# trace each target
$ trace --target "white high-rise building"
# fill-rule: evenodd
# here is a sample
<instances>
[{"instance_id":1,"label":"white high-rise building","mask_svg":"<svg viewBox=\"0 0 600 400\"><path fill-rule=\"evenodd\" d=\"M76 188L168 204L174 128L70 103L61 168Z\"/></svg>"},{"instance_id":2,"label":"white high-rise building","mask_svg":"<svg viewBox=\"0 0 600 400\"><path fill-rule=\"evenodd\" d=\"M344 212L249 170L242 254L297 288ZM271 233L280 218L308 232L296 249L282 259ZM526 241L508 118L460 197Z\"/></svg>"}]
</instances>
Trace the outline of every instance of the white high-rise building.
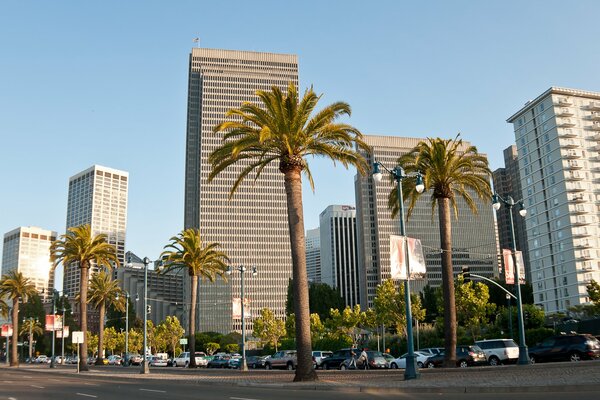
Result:
<instances>
[{"instance_id":1,"label":"white high-rise building","mask_svg":"<svg viewBox=\"0 0 600 400\"><path fill-rule=\"evenodd\" d=\"M95 165L69 178L69 184L67 218L66 224L67 228L90 224L93 235L106 234L108 243L115 245L120 264L124 263L127 216L128 186L129 181L128 172L118 170L97 165ZM65 266L63 282L63 290L66 295L72 296L80 292L80 269L76 266ZM90 276L96 269L92 268Z\"/></svg>"},{"instance_id":2,"label":"white high-rise building","mask_svg":"<svg viewBox=\"0 0 600 400\"><path fill-rule=\"evenodd\" d=\"M54 286L54 272L51 271L52 263L50 256L50 246L57 236L56 232L36 227L20 227L8 232L4 235L1 274L3 275L15 270L22 273L24 277L29 279L35 286L36 290L43 302L51 297Z\"/></svg>"},{"instance_id":3,"label":"white high-rise building","mask_svg":"<svg viewBox=\"0 0 600 400\"><path fill-rule=\"evenodd\" d=\"M225 114L229 109L238 107L244 102L259 103L256 90L270 91L273 85L286 90L290 81L298 86L298 64L296 55L199 48L193 48L189 60L189 72L185 188L185 228L198 228L205 242L219 242L234 266L257 266L257 276L245 274L245 297L250 301L250 312L256 316L262 308L271 308L279 319L284 317L288 283L292 275L292 266L287 211L287 203L282 173L278 169L278 163L274 162L262 171L260 178L254 182L252 174L245 180L230 200L229 194L239 174L248 164L242 161L228 168L209 183L208 178L212 168L207 158L222 142L222 133L215 134L212 129L225 119ZM228 332L241 330L241 319L233 318L232 299L240 296L240 273L236 271L228 277L228 283L219 278L215 283L200 281L198 293L198 331ZM184 284L185 298L189 302L189 284ZM252 323L249 319L248 329L252 330Z\"/></svg>"},{"instance_id":4,"label":"white high-rise building","mask_svg":"<svg viewBox=\"0 0 600 400\"><path fill-rule=\"evenodd\" d=\"M592 279L600 281L600 156L600 93L563 88L552 87L528 103L506 120L514 126L523 196L527 210L526 227L534 301L548 313L567 311L571 307L589 302L586 286Z\"/></svg>"},{"instance_id":5,"label":"white high-rise building","mask_svg":"<svg viewBox=\"0 0 600 400\"><path fill-rule=\"evenodd\" d=\"M371 174L365 176L357 175L355 179L358 228L358 239L361 303L361 308L372 307L377 286L384 280L390 278L390 235L398 235L400 231L398 215L392 219L388 203L389 192L397 186L386 177L379 183L375 185ZM490 278L498 277L498 245L495 220L490 202L482 201L473 193L473 197L479 212L474 215L463 199L457 197L458 219L452 218L453 269L455 274L461 273L463 266L468 266L471 272ZM426 279L411 281L411 290L419 291L427 284L436 288L442 284L440 239L437 207L432 217L431 200L431 192L424 192L418 200L411 216L406 219L406 236L420 239L423 247L427 270ZM400 137L364 135L364 140L371 148L369 152L362 152L371 166L376 160L390 169L395 167L398 158L412 149L423 139ZM470 142L463 142L464 147L470 146Z\"/></svg>"},{"instance_id":6,"label":"white high-rise building","mask_svg":"<svg viewBox=\"0 0 600 400\"><path fill-rule=\"evenodd\" d=\"M321 283L321 259L320 232L319 228L306 230L305 240L306 254L306 264L308 281L312 283Z\"/></svg>"},{"instance_id":7,"label":"white high-rise building","mask_svg":"<svg viewBox=\"0 0 600 400\"><path fill-rule=\"evenodd\" d=\"M356 229L356 207L347 205L329 205L320 215L321 257L321 281L332 287L338 289L347 306L353 306L360 303L360 287L359 282L357 238Z\"/></svg>"}]
</instances>

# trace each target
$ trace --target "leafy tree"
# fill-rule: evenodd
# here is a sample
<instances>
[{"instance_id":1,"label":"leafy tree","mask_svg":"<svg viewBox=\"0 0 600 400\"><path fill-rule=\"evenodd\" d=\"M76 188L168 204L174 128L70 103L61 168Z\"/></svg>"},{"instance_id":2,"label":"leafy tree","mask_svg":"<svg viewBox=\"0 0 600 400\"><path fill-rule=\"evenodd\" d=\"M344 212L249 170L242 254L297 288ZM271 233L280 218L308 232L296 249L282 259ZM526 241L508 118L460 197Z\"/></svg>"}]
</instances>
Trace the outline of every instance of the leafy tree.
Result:
<instances>
[{"instance_id":1,"label":"leafy tree","mask_svg":"<svg viewBox=\"0 0 600 400\"><path fill-rule=\"evenodd\" d=\"M313 346L316 341L322 339L325 333L325 326L322 322L319 314L317 313L310 314L311 324L311 335Z\"/></svg>"},{"instance_id":2,"label":"leafy tree","mask_svg":"<svg viewBox=\"0 0 600 400\"><path fill-rule=\"evenodd\" d=\"M171 352L174 356L176 350L179 346L180 340L186 332L181 325L180 322L176 316L167 316L165 320L158 326L158 333L163 339L167 347Z\"/></svg>"},{"instance_id":3,"label":"leafy tree","mask_svg":"<svg viewBox=\"0 0 600 400\"><path fill-rule=\"evenodd\" d=\"M268 308L265 308L260 311L260 317L255 319L253 327L253 335L261 340L261 342L274 346L277 352L279 340L286 335L285 324L283 320L276 318L274 312Z\"/></svg>"},{"instance_id":4,"label":"leafy tree","mask_svg":"<svg viewBox=\"0 0 600 400\"><path fill-rule=\"evenodd\" d=\"M125 310L125 298L123 290L119 286L118 280L113 280L110 274L103 270L101 270L92 275L89 287L88 300L95 308L99 310L99 319L100 323L98 339L98 356L96 361L96 365L103 365L102 357L104 348L104 324L106 307L109 303L117 309Z\"/></svg>"},{"instance_id":5,"label":"leafy tree","mask_svg":"<svg viewBox=\"0 0 600 400\"><path fill-rule=\"evenodd\" d=\"M224 348L227 353L238 353L240 350L240 346L237 344L233 344L233 343L231 344L226 344Z\"/></svg>"},{"instance_id":6,"label":"leafy tree","mask_svg":"<svg viewBox=\"0 0 600 400\"><path fill-rule=\"evenodd\" d=\"M599 307L600 307L600 284L594 280L592 279L588 285L586 287L590 301L595 305Z\"/></svg>"},{"instance_id":7,"label":"leafy tree","mask_svg":"<svg viewBox=\"0 0 600 400\"><path fill-rule=\"evenodd\" d=\"M477 210L473 195L488 201L491 197L490 178L491 174L486 156L478 153L476 146L464 146L458 134L454 141L437 138L419 142L416 147L398 159L398 164L402 166L407 174L422 173L425 187L431 190L431 204L432 214L437 205L438 211L442 256L442 288L444 307L445 355L445 365L451 367L455 365L456 357L456 343L457 323L455 303L454 279L452 261L452 231L451 208L458 218L457 198L462 198L474 214ZM409 200L408 215L409 218L421 194L416 189L416 184L403 185L403 198ZM388 204L395 216L399 211L397 190L393 189L390 193Z\"/></svg>"},{"instance_id":8,"label":"leafy tree","mask_svg":"<svg viewBox=\"0 0 600 400\"><path fill-rule=\"evenodd\" d=\"M131 329L128 334L128 350L132 353L138 353L142 351L143 345L143 334L139 331L135 329Z\"/></svg>"},{"instance_id":9,"label":"leafy tree","mask_svg":"<svg viewBox=\"0 0 600 400\"><path fill-rule=\"evenodd\" d=\"M114 354L115 348L117 347L118 341L118 334L114 327L108 327L104 329L104 346L105 348L110 350L110 354Z\"/></svg>"},{"instance_id":10,"label":"leafy tree","mask_svg":"<svg viewBox=\"0 0 600 400\"><path fill-rule=\"evenodd\" d=\"M220 344L221 340L224 335L218 332L199 332L201 333L196 333L195 337L195 341L197 348L203 350L201 351L206 351L206 347L208 343L215 343Z\"/></svg>"},{"instance_id":11,"label":"leafy tree","mask_svg":"<svg viewBox=\"0 0 600 400\"><path fill-rule=\"evenodd\" d=\"M317 313L322 320L328 319L330 308L339 309L343 309L345 306L345 302L341 295L339 289L335 289L324 283L309 283L309 313ZM286 304L286 315L290 315L294 313L293 306L293 279L289 280Z\"/></svg>"},{"instance_id":12,"label":"leafy tree","mask_svg":"<svg viewBox=\"0 0 600 400\"><path fill-rule=\"evenodd\" d=\"M127 313L125 308L116 308L111 304L107 305L106 313L107 319L106 327L114 327L116 331L125 330L126 326L125 320L128 315L128 319L129 317L128 325L130 328L135 326L135 324L137 317L133 301L131 297L127 300L127 298L125 295L125 301L128 305L129 309ZM143 328L143 323L139 326Z\"/></svg>"},{"instance_id":13,"label":"leafy tree","mask_svg":"<svg viewBox=\"0 0 600 400\"><path fill-rule=\"evenodd\" d=\"M146 330L147 336L147 345L150 349L150 352L153 354L156 350L157 345L156 334L156 328L154 325L153 321L149 319L147 319L147 326Z\"/></svg>"},{"instance_id":14,"label":"leafy tree","mask_svg":"<svg viewBox=\"0 0 600 400\"><path fill-rule=\"evenodd\" d=\"M373 302L373 307L377 320L387 326L394 326L397 332L403 332L406 337L407 324L406 317L406 307L404 285L397 285L391 278L381 283L376 289L376 295ZM425 311L421 306L421 300L419 296L415 294L411 294L411 312L414 320L422 321L425 316Z\"/></svg>"},{"instance_id":15,"label":"leafy tree","mask_svg":"<svg viewBox=\"0 0 600 400\"><path fill-rule=\"evenodd\" d=\"M243 165L240 173L230 192L231 197L244 179L253 173L256 180L270 163L277 163L280 171L284 176L284 185L287 198L287 203L294 285L294 304L298 363L294 381L312 381L318 379L312 363L308 284L306 268L302 195L302 172L306 175L310 184L314 187L306 157L322 156L346 166L355 165L360 173L365 173L367 168L366 161L353 147L367 148L359 131L350 125L336 122L339 117L350 114L349 104L338 102L327 106L311 117L320 98L312 89L306 91L301 100L295 85L290 81L286 95L276 86L270 91L256 91L262 104L244 103L240 108L228 110L226 117L231 119L220 124L214 128L214 132L223 132L223 144L208 157L214 169L209 176L209 182L227 168L234 164Z\"/></svg>"},{"instance_id":16,"label":"leafy tree","mask_svg":"<svg viewBox=\"0 0 600 400\"><path fill-rule=\"evenodd\" d=\"M208 355L213 355L220 347L219 343L211 342L207 343L205 348Z\"/></svg>"},{"instance_id":17,"label":"leafy tree","mask_svg":"<svg viewBox=\"0 0 600 400\"><path fill-rule=\"evenodd\" d=\"M421 303L425 311L425 316L424 321L429 323L434 322L437 316L438 308L438 301L441 296L437 293L442 289L438 288L434 288L427 284L420 293Z\"/></svg>"},{"instance_id":18,"label":"leafy tree","mask_svg":"<svg viewBox=\"0 0 600 400\"><path fill-rule=\"evenodd\" d=\"M92 349L98 349L98 345L99 341L98 336L89 331L86 331L86 340L89 344L89 348ZM81 358L84 359L86 358L88 354L94 355L94 350L90 351L92 352L81 353ZM98 354L97 357L101 357L101 354ZM86 362L87 364L87 360L85 360Z\"/></svg>"},{"instance_id":19,"label":"leafy tree","mask_svg":"<svg viewBox=\"0 0 600 400\"><path fill-rule=\"evenodd\" d=\"M225 280L224 274L227 269L226 262L230 261L225 253L218 250L221 244L215 243L203 243L199 230L191 228L182 231L176 236L170 238L171 242L163 248L167 249L160 254L165 267L161 269L161 273L181 269L186 270L191 278L190 284L191 294L191 303L189 317L189 348L190 354L195 354L195 341L197 300L198 278L212 282L219 276ZM196 364L195 357L190 357L189 368L195 368Z\"/></svg>"},{"instance_id":20,"label":"leafy tree","mask_svg":"<svg viewBox=\"0 0 600 400\"><path fill-rule=\"evenodd\" d=\"M326 320L326 325L330 330L331 334L335 337L344 338L350 338L355 345L359 344L362 334L362 329L370 328L372 323L373 323L369 316L366 312L361 312L359 304L354 307L350 307L348 306L342 310L342 312L336 309L330 309L330 319Z\"/></svg>"},{"instance_id":21,"label":"leafy tree","mask_svg":"<svg viewBox=\"0 0 600 400\"><path fill-rule=\"evenodd\" d=\"M22 273L16 270L12 270L2 276L0 280L0 298L5 297L12 300L12 330L13 328L12 341L13 345L11 349L10 366L18 367L19 363L18 354L18 347L16 344L18 343L19 327L19 303L21 299L24 299L36 293L35 285L30 279L25 277ZM6 302L3 307L5 311L8 308ZM6 354L8 358L8 348Z\"/></svg>"},{"instance_id":22,"label":"leafy tree","mask_svg":"<svg viewBox=\"0 0 600 400\"><path fill-rule=\"evenodd\" d=\"M469 331L473 341L477 340L481 334L482 325L486 324L488 320L488 316L495 311L496 305L489 302L489 297L488 286L481 283L470 282L464 283L463 277L459 275L455 287L456 310L458 318L458 323Z\"/></svg>"},{"instance_id":23,"label":"leafy tree","mask_svg":"<svg viewBox=\"0 0 600 400\"><path fill-rule=\"evenodd\" d=\"M88 293L89 271L92 265L102 268L110 269L112 266L119 267L119 262L115 247L107 242L107 236L103 234L93 236L90 224L77 227L68 228L67 233L60 236L58 240L52 242L50 249L51 257L53 261L53 269L62 263L65 268L72 265L77 265L80 270L80 291L79 295L80 307L80 329L85 332L87 331L87 307ZM87 335L81 345L81 352L85 355L88 351ZM82 356L79 365L80 371L88 371L87 363Z\"/></svg>"},{"instance_id":24,"label":"leafy tree","mask_svg":"<svg viewBox=\"0 0 600 400\"><path fill-rule=\"evenodd\" d=\"M30 364L32 359L32 348L33 348L32 344L34 339L36 335L41 336L45 333L40 322L36 319L32 318L29 318L24 320L19 333L24 336L28 337L29 356ZM2 302L0 299L0 304Z\"/></svg>"}]
</instances>

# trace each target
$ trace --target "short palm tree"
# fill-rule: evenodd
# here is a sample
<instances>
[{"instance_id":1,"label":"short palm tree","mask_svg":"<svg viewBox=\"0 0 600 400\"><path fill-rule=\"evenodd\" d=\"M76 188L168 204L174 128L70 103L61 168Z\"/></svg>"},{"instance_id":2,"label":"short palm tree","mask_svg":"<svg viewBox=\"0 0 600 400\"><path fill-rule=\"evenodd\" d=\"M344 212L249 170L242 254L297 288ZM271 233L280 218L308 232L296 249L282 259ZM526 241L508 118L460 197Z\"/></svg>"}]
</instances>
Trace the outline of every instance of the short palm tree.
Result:
<instances>
[{"instance_id":1,"label":"short palm tree","mask_svg":"<svg viewBox=\"0 0 600 400\"><path fill-rule=\"evenodd\" d=\"M33 339L36 335L40 336L44 334L44 331L42 327L40 322L36 319L32 318L28 318L24 320L19 333L22 335L28 335L29 349L29 363L33 362L32 361L32 347Z\"/></svg>"},{"instance_id":2,"label":"short palm tree","mask_svg":"<svg viewBox=\"0 0 600 400\"><path fill-rule=\"evenodd\" d=\"M228 110L226 117L236 119L223 122L214 128L215 133L223 131L223 144L208 157L213 169L209 177L210 181L232 164L241 164L244 168L233 185L230 194L230 198L244 179L252 174L257 180L265 167L273 162L278 163L279 170L284 176L284 186L287 197L287 207L293 269L293 291L298 362L294 381L310 381L318 379L312 363L307 273L306 269L302 193L302 176L303 172L314 190L314 186L306 156L324 156L347 167L353 164L360 173L365 173L367 168L365 159L355 150L355 146L366 149L361 133L355 128L345 123L336 123L337 118L351 114L350 106L342 101L334 103L313 114L320 98L312 89L306 90L301 100L294 84L290 82L285 95L277 86L268 91L257 91L261 104L243 103L240 108Z\"/></svg>"},{"instance_id":3,"label":"short palm tree","mask_svg":"<svg viewBox=\"0 0 600 400\"><path fill-rule=\"evenodd\" d=\"M125 311L125 302L126 300L124 291L119 286L119 281L111 279L111 274L102 270L92 275L90 282L88 296L88 302L98 309L100 322L98 340L98 356L96 360L96 365L103 365L102 352L104 345L104 320L107 306L112 306L119 311Z\"/></svg>"},{"instance_id":4,"label":"short palm tree","mask_svg":"<svg viewBox=\"0 0 600 400\"><path fill-rule=\"evenodd\" d=\"M9 297L12 301L12 320L13 330L10 366L18 366L19 364L17 347L19 331L19 322L18 318L19 310L19 301L35 294L36 290L35 286L31 280L24 277L22 273L15 270L13 270L2 276L0 280L0 297Z\"/></svg>"},{"instance_id":5,"label":"short palm tree","mask_svg":"<svg viewBox=\"0 0 600 400\"><path fill-rule=\"evenodd\" d=\"M230 260L225 253L218 250L221 244L215 243L203 243L199 230L190 228L179 233L178 235L171 238L171 243L165 246L165 250L161 255L162 264L161 273L181 269L186 270L191 279L190 287L191 291L191 302L189 318L189 350L190 354L195 354L196 309L198 282L198 278L212 282L219 276L225 279L224 274L228 268L226 263ZM195 368L196 364L195 357L191 356L189 366L191 368Z\"/></svg>"},{"instance_id":6,"label":"short palm tree","mask_svg":"<svg viewBox=\"0 0 600 400\"><path fill-rule=\"evenodd\" d=\"M403 167L407 174L422 172L426 189L431 189L431 203L432 215L437 205L442 255L442 288L444 305L445 361L446 366L455 366L456 356L456 330L457 326L452 258L451 211L458 217L457 197L462 198L474 214L478 212L473 195L481 199L491 199L490 178L491 174L486 156L478 153L476 146L464 146L459 134L454 140L435 138L419 142L416 147L398 159L399 165ZM410 216L420 195L414 185L403 185L403 196L409 203L407 214ZM394 216L399 211L396 189L390 191L389 202Z\"/></svg>"},{"instance_id":7,"label":"short palm tree","mask_svg":"<svg viewBox=\"0 0 600 400\"><path fill-rule=\"evenodd\" d=\"M108 269L120 266L115 247L107 242L107 238L105 234L92 235L91 226L86 224L81 226L68 228L67 233L52 243L50 249L53 262L54 262L53 269L57 266L62 263L65 267L76 264L80 270L80 291L79 295L80 307L80 327L83 332L87 332L87 305L89 276L90 268L94 265L100 268L103 267ZM84 334L84 340L81 346L81 354L86 355L88 351L87 340L87 336ZM80 370L87 371L88 369L85 357L81 357L79 364Z\"/></svg>"}]
</instances>

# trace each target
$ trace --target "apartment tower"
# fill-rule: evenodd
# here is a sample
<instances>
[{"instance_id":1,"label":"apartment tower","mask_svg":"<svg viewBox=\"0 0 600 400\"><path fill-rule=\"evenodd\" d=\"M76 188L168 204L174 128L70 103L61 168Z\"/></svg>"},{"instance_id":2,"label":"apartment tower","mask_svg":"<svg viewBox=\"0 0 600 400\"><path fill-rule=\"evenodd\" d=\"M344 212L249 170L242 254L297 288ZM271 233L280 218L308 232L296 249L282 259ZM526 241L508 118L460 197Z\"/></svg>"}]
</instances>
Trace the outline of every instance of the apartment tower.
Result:
<instances>
[{"instance_id":1,"label":"apartment tower","mask_svg":"<svg viewBox=\"0 0 600 400\"><path fill-rule=\"evenodd\" d=\"M361 290L361 308L372 307L376 288L383 280L390 278L390 235L399 235L399 217L392 218L388 203L388 195L397 185L386 176L380 183L375 184L371 175L356 175L355 182L356 186L358 249ZM498 277L498 249L495 220L490 202L481 200L473 196L479 212L474 215L462 198L457 198L458 218L452 217L452 237L454 274L460 273L463 266L468 266L471 272L490 278ZM420 239L423 247L427 269L426 279L411 281L411 289L418 292L427 284L433 287L441 286L441 251L437 207L432 215L430 190L421 195L410 217L406 219L406 236ZM423 139L414 138L365 135L364 140L370 147L370 151L363 153L371 166L376 160L381 163L390 170L397 165L397 159L409 151ZM467 142L463 142L463 149L471 145Z\"/></svg>"},{"instance_id":2,"label":"apartment tower","mask_svg":"<svg viewBox=\"0 0 600 400\"><path fill-rule=\"evenodd\" d=\"M534 301L548 313L565 312L571 307L589 302L586 286L592 279L600 282L600 181L598 177L600 172L600 93L563 88L551 87L532 101L528 102L506 121L513 124L518 153L519 172L527 214L525 221L534 296Z\"/></svg>"},{"instance_id":3,"label":"apartment tower","mask_svg":"<svg viewBox=\"0 0 600 400\"><path fill-rule=\"evenodd\" d=\"M292 275L292 267L283 176L276 161L263 170L259 179L255 181L252 176L245 180L230 199L229 194L239 174L248 164L243 162L231 166L209 183L208 179L211 169L208 157L222 142L222 134L213 133L213 128L225 119L225 114L229 109L238 107L244 102L258 102L257 90L269 91L273 85L285 90L290 81L298 86L298 63L295 55L198 48L192 48L189 61L188 113L187 120L184 224L186 228L198 228L205 242L217 242L230 258L233 266L257 266L257 276L245 275L245 296L250 302L250 312L255 315L264 307L272 309L277 317L284 317L288 282ZM199 282L197 317L199 331L215 331L227 333L241 330L241 319L233 319L232 300L240 297L240 273L236 271L228 277L227 283L218 278L215 283ZM189 284L184 284L185 300L189 303ZM248 330L253 328L249 319Z\"/></svg>"},{"instance_id":4,"label":"apartment tower","mask_svg":"<svg viewBox=\"0 0 600 400\"><path fill-rule=\"evenodd\" d=\"M1 275L3 275L15 270L22 273L24 277L29 279L34 285L42 300L45 301L51 298L54 287L54 272L51 270L52 262L50 258L50 246L52 241L56 240L57 233L53 231L47 230L37 227L20 227L4 234Z\"/></svg>"},{"instance_id":5,"label":"apartment tower","mask_svg":"<svg viewBox=\"0 0 600 400\"><path fill-rule=\"evenodd\" d=\"M305 240L306 254L306 264L308 281L312 283L321 283L321 256L320 233L320 229L318 228L306 230Z\"/></svg>"},{"instance_id":6,"label":"apartment tower","mask_svg":"<svg viewBox=\"0 0 600 400\"><path fill-rule=\"evenodd\" d=\"M321 281L332 287L338 289L347 306L353 306L360 303L360 291L358 267L358 258L356 224L356 207L347 205L329 205L320 215L321 257Z\"/></svg>"}]
</instances>

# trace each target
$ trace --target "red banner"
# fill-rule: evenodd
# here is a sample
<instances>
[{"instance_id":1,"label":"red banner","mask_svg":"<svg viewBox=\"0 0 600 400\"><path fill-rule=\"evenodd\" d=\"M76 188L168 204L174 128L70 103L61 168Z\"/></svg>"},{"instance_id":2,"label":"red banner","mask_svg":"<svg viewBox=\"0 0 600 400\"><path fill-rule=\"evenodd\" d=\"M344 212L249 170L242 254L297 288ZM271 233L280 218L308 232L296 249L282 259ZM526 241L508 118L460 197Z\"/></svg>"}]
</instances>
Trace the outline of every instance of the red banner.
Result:
<instances>
[{"instance_id":1,"label":"red banner","mask_svg":"<svg viewBox=\"0 0 600 400\"><path fill-rule=\"evenodd\" d=\"M58 331L62 329L62 316L58 315L46 315L45 324L45 330L48 331Z\"/></svg>"},{"instance_id":2,"label":"red banner","mask_svg":"<svg viewBox=\"0 0 600 400\"><path fill-rule=\"evenodd\" d=\"M8 337L12 336L13 332L13 329L11 324L3 324L1 328L1 336L4 337Z\"/></svg>"}]
</instances>

